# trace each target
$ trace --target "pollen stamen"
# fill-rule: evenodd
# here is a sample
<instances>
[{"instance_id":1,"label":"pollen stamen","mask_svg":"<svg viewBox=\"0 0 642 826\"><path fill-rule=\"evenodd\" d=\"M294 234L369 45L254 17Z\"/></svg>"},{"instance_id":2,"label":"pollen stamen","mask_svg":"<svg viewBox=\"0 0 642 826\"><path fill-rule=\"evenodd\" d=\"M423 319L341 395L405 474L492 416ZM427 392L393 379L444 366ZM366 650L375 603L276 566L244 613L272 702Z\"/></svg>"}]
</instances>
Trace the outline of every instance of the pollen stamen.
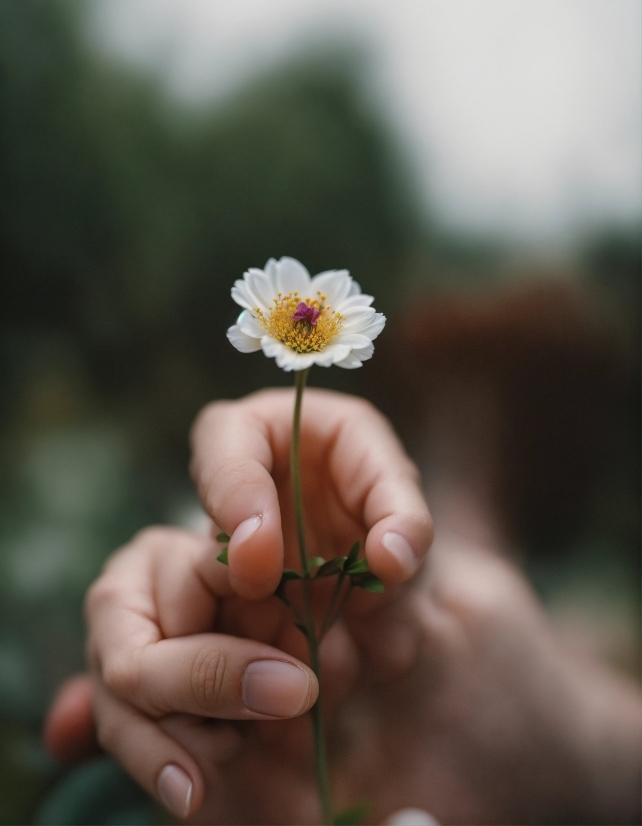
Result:
<instances>
[{"instance_id":1,"label":"pollen stamen","mask_svg":"<svg viewBox=\"0 0 642 826\"><path fill-rule=\"evenodd\" d=\"M253 308L255 316L267 333L298 353L308 353L322 350L339 332L343 322L342 315L323 303L327 297L319 293L319 298L301 300L299 293L295 291L285 295L279 294L273 301L274 305L268 315L257 307Z\"/></svg>"}]
</instances>

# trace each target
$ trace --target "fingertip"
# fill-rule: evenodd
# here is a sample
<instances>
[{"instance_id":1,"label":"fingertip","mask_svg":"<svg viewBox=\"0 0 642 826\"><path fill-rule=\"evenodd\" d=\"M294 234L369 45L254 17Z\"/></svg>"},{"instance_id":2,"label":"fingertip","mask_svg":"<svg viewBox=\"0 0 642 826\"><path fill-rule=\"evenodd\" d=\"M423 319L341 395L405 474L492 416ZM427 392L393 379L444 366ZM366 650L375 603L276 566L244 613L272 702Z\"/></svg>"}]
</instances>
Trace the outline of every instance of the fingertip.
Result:
<instances>
[{"instance_id":1,"label":"fingertip","mask_svg":"<svg viewBox=\"0 0 642 826\"><path fill-rule=\"evenodd\" d=\"M228 548L228 561L231 585L240 596L247 599L262 599L273 593L279 583L283 565L283 543L279 520L272 519L269 513L264 512L250 516L237 525L231 536Z\"/></svg>"},{"instance_id":2,"label":"fingertip","mask_svg":"<svg viewBox=\"0 0 642 826\"><path fill-rule=\"evenodd\" d=\"M426 555L432 541L433 532L432 521L427 511L425 513L401 518L395 514L382 520L373 527L367 537L365 550L370 569L386 583L396 584L406 582L416 574Z\"/></svg>"},{"instance_id":3,"label":"fingertip","mask_svg":"<svg viewBox=\"0 0 642 826\"><path fill-rule=\"evenodd\" d=\"M93 716L91 683L88 675L78 675L69 679L62 685L52 703L43 728L43 743L46 751L59 762L74 763L85 759L98 751L95 724Z\"/></svg>"}]
</instances>

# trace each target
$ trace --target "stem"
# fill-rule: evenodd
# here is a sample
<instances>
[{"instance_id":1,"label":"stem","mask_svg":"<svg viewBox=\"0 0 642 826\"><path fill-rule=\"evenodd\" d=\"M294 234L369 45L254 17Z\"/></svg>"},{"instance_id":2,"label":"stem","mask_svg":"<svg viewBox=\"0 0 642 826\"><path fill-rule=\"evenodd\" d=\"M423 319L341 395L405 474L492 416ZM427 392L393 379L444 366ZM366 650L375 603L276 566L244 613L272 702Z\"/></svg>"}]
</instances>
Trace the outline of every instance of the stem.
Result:
<instances>
[{"instance_id":1,"label":"stem","mask_svg":"<svg viewBox=\"0 0 642 826\"><path fill-rule=\"evenodd\" d=\"M321 627L321 639L329 629L333 623L332 616L345 576L345 572L342 570L338 575L334 590Z\"/></svg>"},{"instance_id":2,"label":"stem","mask_svg":"<svg viewBox=\"0 0 642 826\"><path fill-rule=\"evenodd\" d=\"M319 644L316 633L310 593L310 581L308 577L308 559L306 547L305 529L300 472L300 424L302 399L309 369L296 372L296 393L292 435L291 458L291 474L296 524L302 573L305 622L310 653L311 666L320 682ZM324 824L331 824L333 820L328 779L326 754L323 727L321 696L320 691L318 699L311 710L314 734L317 782Z\"/></svg>"}]
</instances>

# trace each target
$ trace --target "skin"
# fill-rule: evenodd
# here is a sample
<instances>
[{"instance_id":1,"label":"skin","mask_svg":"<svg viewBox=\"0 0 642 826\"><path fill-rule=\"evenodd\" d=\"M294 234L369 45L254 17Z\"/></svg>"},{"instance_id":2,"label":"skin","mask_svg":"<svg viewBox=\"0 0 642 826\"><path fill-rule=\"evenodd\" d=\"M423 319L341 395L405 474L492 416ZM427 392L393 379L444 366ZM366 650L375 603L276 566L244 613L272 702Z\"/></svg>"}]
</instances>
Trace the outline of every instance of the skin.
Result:
<instances>
[{"instance_id":1,"label":"skin","mask_svg":"<svg viewBox=\"0 0 642 826\"><path fill-rule=\"evenodd\" d=\"M311 555L339 555L361 538L370 567L387 584L385 595L356 594L322 645L324 702L330 735L335 808L366 798L373 804L367 819L379 823L397 809L413 805L428 810L442 823L637 822L639 807L639 744L642 728L639 695L633 687L594 664L574 660L561 648L539 604L518 570L489 543L444 532L438 535L426 566L414 578L381 543L388 531L404 536L421 564L433 533L417 474L387 422L364 401L310 389L304 400L302 472ZM111 559L88 595L86 609L91 678L76 678L61 691L50 712L45 738L52 753L73 760L92 750L97 740L154 796L163 766L179 765L193 783L189 820L206 823L319 823L313 776L309 717L281 720L247 710L239 690L246 665L257 659L288 660L305 670L306 644L284 605L271 595L284 564L295 567L296 551L288 474L292 392L266 391L237 402L220 402L206 408L194 425L192 472L202 503L216 526L231 535L229 569L215 561L219 548L213 540L170 528L148 528ZM258 514L261 526L243 542L235 542L235 528ZM319 583L314 602L320 608L327 599L327 584ZM316 699L316 680L310 673L310 693L302 715Z\"/></svg>"}]
</instances>

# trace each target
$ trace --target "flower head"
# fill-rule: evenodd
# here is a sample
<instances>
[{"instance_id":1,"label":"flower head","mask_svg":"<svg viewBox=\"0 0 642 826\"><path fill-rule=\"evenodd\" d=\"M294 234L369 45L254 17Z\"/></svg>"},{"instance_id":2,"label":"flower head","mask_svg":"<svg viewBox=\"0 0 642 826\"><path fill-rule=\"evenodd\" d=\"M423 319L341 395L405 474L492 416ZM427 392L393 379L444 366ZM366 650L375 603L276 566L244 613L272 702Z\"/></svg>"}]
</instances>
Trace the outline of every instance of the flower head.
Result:
<instances>
[{"instance_id":1,"label":"flower head","mask_svg":"<svg viewBox=\"0 0 642 826\"><path fill-rule=\"evenodd\" d=\"M385 326L385 317L372 308L373 297L362 294L359 286L345 270L323 272L311 278L306 268L294 258L284 257L278 261L270 259L263 270L254 268L247 270L242 280L236 280L231 297L244 309L234 326L229 328L227 335L232 344L242 352L263 351L267 356L275 358L278 366L287 371L308 369L312 364L356 368L372 356L374 349L372 342Z\"/></svg>"}]
</instances>

